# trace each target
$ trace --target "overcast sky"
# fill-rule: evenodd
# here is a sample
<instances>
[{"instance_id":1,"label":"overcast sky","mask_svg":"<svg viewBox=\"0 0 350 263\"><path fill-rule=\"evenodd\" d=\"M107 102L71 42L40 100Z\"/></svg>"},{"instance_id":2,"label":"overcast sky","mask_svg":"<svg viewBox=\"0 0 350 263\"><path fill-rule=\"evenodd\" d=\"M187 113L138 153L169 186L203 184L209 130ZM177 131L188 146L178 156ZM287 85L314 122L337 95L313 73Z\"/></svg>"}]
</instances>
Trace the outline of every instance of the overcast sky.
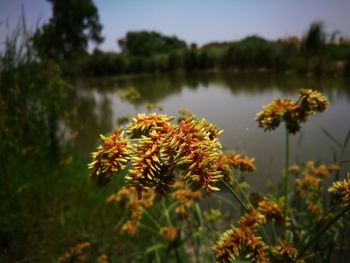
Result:
<instances>
[{"instance_id":1,"label":"overcast sky","mask_svg":"<svg viewBox=\"0 0 350 263\"><path fill-rule=\"evenodd\" d=\"M94 2L98 9L105 39L100 48L104 50L118 50L116 40L122 38L128 30L154 30L167 35L175 35L189 43L196 43L200 46L208 42L238 40L248 35L257 34L269 39L275 39L292 35L301 36L307 29L311 22L321 20L325 23L327 32L338 30L346 37L350 37L350 0L172 0L95 0ZM0 0L0 41L3 41L6 30L4 21L8 20L11 25L15 25L21 12L21 6L24 7L28 23L32 26L39 21L44 24L51 16L51 6L46 0Z\"/></svg>"}]
</instances>

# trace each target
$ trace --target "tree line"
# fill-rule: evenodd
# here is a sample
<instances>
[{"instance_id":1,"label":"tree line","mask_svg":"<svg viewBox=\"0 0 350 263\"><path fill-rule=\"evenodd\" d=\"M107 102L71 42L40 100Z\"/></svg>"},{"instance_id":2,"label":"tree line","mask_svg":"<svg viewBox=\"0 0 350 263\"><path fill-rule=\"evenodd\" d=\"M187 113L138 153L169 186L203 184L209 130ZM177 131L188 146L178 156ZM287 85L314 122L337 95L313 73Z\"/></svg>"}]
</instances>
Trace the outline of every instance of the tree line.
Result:
<instances>
[{"instance_id":1,"label":"tree line","mask_svg":"<svg viewBox=\"0 0 350 263\"><path fill-rule=\"evenodd\" d=\"M339 37L339 32L334 32L328 38L322 22L313 22L302 38L294 37L276 40L268 40L260 36L253 35L237 41L218 43L210 43L199 48L194 44L189 44L175 36L168 36L152 31L141 31L127 32L125 36L117 41L121 52L105 52L97 48L99 44L103 42L102 31L102 26L99 21L98 11L92 0L68 1L47 0L52 4L53 17L44 25L36 31L32 39L34 48L39 58L43 60L49 59L59 62L64 72L68 74L87 75L110 75L171 72L176 71L226 70L237 71L260 71L289 72L305 74L350 75L350 40L345 41ZM89 41L98 45L90 55L87 50Z\"/></svg>"}]
</instances>

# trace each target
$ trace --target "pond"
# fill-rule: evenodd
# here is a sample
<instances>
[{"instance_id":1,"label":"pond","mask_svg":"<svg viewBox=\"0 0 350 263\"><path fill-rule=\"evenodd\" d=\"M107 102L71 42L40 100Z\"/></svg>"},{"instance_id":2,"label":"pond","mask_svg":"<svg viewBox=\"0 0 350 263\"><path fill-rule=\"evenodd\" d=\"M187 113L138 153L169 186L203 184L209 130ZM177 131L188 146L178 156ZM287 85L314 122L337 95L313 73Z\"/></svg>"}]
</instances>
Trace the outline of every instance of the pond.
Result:
<instances>
[{"instance_id":1,"label":"pond","mask_svg":"<svg viewBox=\"0 0 350 263\"><path fill-rule=\"evenodd\" d=\"M256 113L260 111L263 105L269 103L275 98L296 98L300 88L310 88L320 91L328 97L330 105L327 111L310 118L309 122L302 126L302 130L291 138L291 163L313 160L318 162L331 163L335 155L339 156L340 148L326 135L325 130L338 140L343 143L350 129L350 80L341 78L323 78L291 76L279 76L264 74L254 74L203 73L187 75L176 74L157 76L143 76L124 78L112 78L86 79L77 80L75 84L75 91L71 98L71 109L65 113L71 117L67 123L70 129L70 135L73 139L74 147L80 152L86 154L94 150L99 141L99 134L109 134L117 125L117 118L128 114L132 115L143 112L157 112L169 115L179 116L179 108L186 108L198 116L203 117L225 131L220 137L224 148L254 157L257 170L252 174L248 175L247 179L251 184L253 189L265 190L268 181L275 182L281 175L284 163L285 130L283 126L274 131L266 132L257 126L255 119ZM118 94L129 87L133 87L139 91L141 98L131 102L122 99ZM147 107L148 103L160 104L164 110L157 109L149 111ZM347 147L344 159L350 159L348 146ZM346 167L349 171L349 164L345 164Z\"/></svg>"}]
</instances>

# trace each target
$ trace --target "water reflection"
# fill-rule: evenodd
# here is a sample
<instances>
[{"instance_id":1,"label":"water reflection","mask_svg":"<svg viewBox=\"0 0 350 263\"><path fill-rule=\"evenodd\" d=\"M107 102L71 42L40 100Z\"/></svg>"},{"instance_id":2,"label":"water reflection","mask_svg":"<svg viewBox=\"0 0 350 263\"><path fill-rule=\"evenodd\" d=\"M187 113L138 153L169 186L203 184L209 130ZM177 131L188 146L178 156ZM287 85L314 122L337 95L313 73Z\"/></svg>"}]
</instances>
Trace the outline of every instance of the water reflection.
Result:
<instances>
[{"instance_id":1,"label":"water reflection","mask_svg":"<svg viewBox=\"0 0 350 263\"><path fill-rule=\"evenodd\" d=\"M265 132L257 127L255 120L255 114L261 109L262 105L269 103L274 97L282 97L295 98L299 88L305 87L320 90L329 98L331 105L327 112L311 118L311 121L303 126L302 132L294 136L291 141L292 150L291 161L311 159L326 163L332 161L334 153L338 153L339 149L322 132L321 127L325 128L336 138L343 141L350 128L350 87L348 79L334 78L304 78L296 76L250 75L240 75L211 73L209 74L194 74L190 76L177 74L162 76L146 76L135 78L118 79L114 78L81 80L76 82L75 94L71 97L72 107L70 120L67 124L71 130L77 132L74 142L75 147L82 153L88 153L95 148L99 134L109 133L116 125L117 117L128 114L135 114L148 111L146 107L148 103L160 103L164 109L163 113L170 115L178 115L178 110L184 107L200 116L204 117L224 130L221 140L225 147L256 157L257 172L248 179L255 186L263 190L268 180L276 180L279 176L283 167L284 145L284 127L272 132ZM141 94L141 98L132 102L123 101L119 98L117 90L133 87ZM345 155L349 159L349 148Z\"/></svg>"}]
</instances>

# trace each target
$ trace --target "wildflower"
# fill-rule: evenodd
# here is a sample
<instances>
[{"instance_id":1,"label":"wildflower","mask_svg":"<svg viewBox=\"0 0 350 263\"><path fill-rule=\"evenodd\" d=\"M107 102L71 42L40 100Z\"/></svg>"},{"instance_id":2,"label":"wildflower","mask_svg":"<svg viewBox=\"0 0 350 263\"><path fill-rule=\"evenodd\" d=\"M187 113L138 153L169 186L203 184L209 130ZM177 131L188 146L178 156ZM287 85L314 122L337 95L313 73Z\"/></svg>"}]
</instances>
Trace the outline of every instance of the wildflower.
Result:
<instances>
[{"instance_id":1,"label":"wildflower","mask_svg":"<svg viewBox=\"0 0 350 263\"><path fill-rule=\"evenodd\" d=\"M333 183L332 185L328 190L332 196L333 198L342 200L344 206L349 206L350 204L350 178L348 177L342 181L338 181Z\"/></svg>"},{"instance_id":2,"label":"wildflower","mask_svg":"<svg viewBox=\"0 0 350 263\"><path fill-rule=\"evenodd\" d=\"M266 262L270 262L267 256L266 251L267 247L261 239L261 238L257 236L248 228L232 227L223 233L217 242L214 248L215 250L216 262L231 262L235 260L240 258L244 258L253 262L261 263Z\"/></svg>"},{"instance_id":3,"label":"wildflower","mask_svg":"<svg viewBox=\"0 0 350 263\"><path fill-rule=\"evenodd\" d=\"M76 261L80 262L84 262L86 259L86 254L82 251L90 247L92 245L88 242L82 242L84 243L80 243L75 246L70 248L69 251L64 254L64 256L60 257L57 261L57 263L63 263L76 262Z\"/></svg>"},{"instance_id":4,"label":"wildflower","mask_svg":"<svg viewBox=\"0 0 350 263\"><path fill-rule=\"evenodd\" d=\"M321 188L321 179L313 175L307 174L309 173L304 173L303 176L303 178L298 178L295 180L296 186L296 191L298 195L302 198L304 197L306 192L310 190L318 192L320 192Z\"/></svg>"},{"instance_id":5,"label":"wildflower","mask_svg":"<svg viewBox=\"0 0 350 263\"><path fill-rule=\"evenodd\" d=\"M272 253L275 258L275 261L278 262L299 262L301 263L303 261L296 261L299 254L296 248L291 243L287 243L284 241L280 240L279 243L279 245L272 247Z\"/></svg>"},{"instance_id":6,"label":"wildflower","mask_svg":"<svg viewBox=\"0 0 350 263\"><path fill-rule=\"evenodd\" d=\"M274 99L271 103L264 106L262 111L258 113L256 119L260 127L264 128L265 131L269 130L273 130L277 128L282 121L285 122L286 127L288 131L293 134L299 131L301 127L301 123L306 122L309 116L314 115L318 112L322 112L326 110L328 106L328 102L327 98L318 92L306 89L301 89L299 92L299 97L297 101L294 101L286 99Z\"/></svg>"},{"instance_id":7,"label":"wildflower","mask_svg":"<svg viewBox=\"0 0 350 263\"><path fill-rule=\"evenodd\" d=\"M163 227L160 229L160 233L166 240L170 242L174 242L177 238L178 237L178 233L177 229L173 226L166 226L168 227Z\"/></svg>"},{"instance_id":8,"label":"wildflower","mask_svg":"<svg viewBox=\"0 0 350 263\"><path fill-rule=\"evenodd\" d=\"M129 175L125 177L129 184L135 188L140 196L142 192L148 189L155 191L158 195L163 195L168 192L175 180L175 176L171 169L172 169L166 150L164 146L164 138L154 130L148 136L141 139L139 144L134 151L134 155L132 159L132 167L129 171Z\"/></svg>"},{"instance_id":9,"label":"wildflower","mask_svg":"<svg viewBox=\"0 0 350 263\"><path fill-rule=\"evenodd\" d=\"M282 207L276 203L271 201L263 200L258 203L258 208L259 212L265 216L267 220L274 220L277 222L282 222L284 221L284 217L282 211Z\"/></svg>"},{"instance_id":10,"label":"wildflower","mask_svg":"<svg viewBox=\"0 0 350 263\"><path fill-rule=\"evenodd\" d=\"M171 193L172 198L178 203L177 207L175 208L175 212L181 217L186 219L190 219L191 213L189 212L190 208L194 206L201 198L201 193L198 191L194 192L186 190L184 180L181 176L175 183L174 182L173 188L175 191Z\"/></svg>"},{"instance_id":11,"label":"wildflower","mask_svg":"<svg viewBox=\"0 0 350 263\"><path fill-rule=\"evenodd\" d=\"M174 157L174 162L180 170L186 171L185 180L186 183L193 192L201 188L205 189L207 191L214 191L219 189L215 187L215 183L222 178L221 174L216 168L216 163L221 153L221 145L217 138L222 131L218 130L214 126L203 119L201 120L196 120L191 117L181 122L177 128L175 129L168 135L166 147L176 153Z\"/></svg>"},{"instance_id":12,"label":"wildflower","mask_svg":"<svg viewBox=\"0 0 350 263\"><path fill-rule=\"evenodd\" d=\"M133 236L136 234L138 226L140 222L142 214L143 207L148 208L152 206L155 197L152 191L148 191L143 194L141 199L138 198L138 195L136 190L130 187L128 188L124 188L120 189L117 193L110 196L107 200L108 203L115 202L121 202L125 200L128 202L126 206L131 212L131 218L123 224L121 228L121 232L126 232L129 236Z\"/></svg>"},{"instance_id":13,"label":"wildflower","mask_svg":"<svg viewBox=\"0 0 350 263\"><path fill-rule=\"evenodd\" d=\"M116 129L112 135L108 137L101 136L104 143L102 145L98 146L97 151L92 153L93 160L88 166L91 170L91 177L99 186L103 186L109 183L111 179L110 178L113 174L118 172L125 168L130 158L130 153L131 147L130 143L128 139L123 138L123 133L120 129Z\"/></svg>"},{"instance_id":14,"label":"wildflower","mask_svg":"<svg viewBox=\"0 0 350 263\"><path fill-rule=\"evenodd\" d=\"M277 128L282 120L283 117L286 111L286 105L288 102L288 100L279 99L275 99L269 104L263 106L263 110L257 114L257 122L259 123L259 127L265 128L265 132L267 130L273 130Z\"/></svg>"},{"instance_id":15,"label":"wildflower","mask_svg":"<svg viewBox=\"0 0 350 263\"><path fill-rule=\"evenodd\" d=\"M153 113L154 114L138 114L136 118L133 118L131 123L127 126L127 132L131 137L132 138L140 138L143 136L148 136L152 131L156 131L158 133L168 133L173 127L170 123L170 121L175 117L168 117L165 115Z\"/></svg>"},{"instance_id":16,"label":"wildflower","mask_svg":"<svg viewBox=\"0 0 350 263\"><path fill-rule=\"evenodd\" d=\"M242 227L249 228L253 228L260 224L266 223L266 219L264 215L259 211L253 208L252 208L244 215L239 219L239 225Z\"/></svg>"},{"instance_id":17,"label":"wildflower","mask_svg":"<svg viewBox=\"0 0 350 263\"><path fill-rule=\"evenodd\" d=\"M311 115L315 114L317 112L322 112L326 110L329 104L327 99L325 96L318 92L310 89L301 89L299 92L300 95L299 100L300 105L301 109Z\"/></svg>"},{"instance_id":18,"label":"wildflower","mask_svg":"<svg viewBox=\"0 0 350 263\"><path fill-rule=\"evenodd\" d=\"M321 206L320 202L316 202L309 198L308 198L305 200L308 211L309 211L313 214L314 218L313 219L314 221L318 221L320 219L323 212L322 206Z\"/></svg>"}]
</instances>

